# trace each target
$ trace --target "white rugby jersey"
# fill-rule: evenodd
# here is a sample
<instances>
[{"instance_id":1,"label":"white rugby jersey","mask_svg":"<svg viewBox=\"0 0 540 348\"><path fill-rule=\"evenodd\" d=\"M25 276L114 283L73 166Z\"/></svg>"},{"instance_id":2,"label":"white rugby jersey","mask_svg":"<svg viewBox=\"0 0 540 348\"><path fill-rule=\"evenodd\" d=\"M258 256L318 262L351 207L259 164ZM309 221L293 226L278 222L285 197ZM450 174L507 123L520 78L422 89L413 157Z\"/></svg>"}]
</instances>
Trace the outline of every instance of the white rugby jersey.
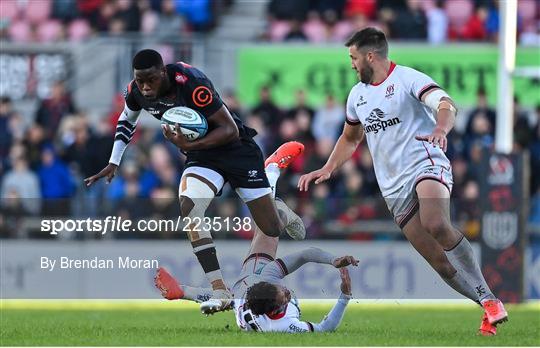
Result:
<instances>
[{"instance_id":1,"label":"white rugby jersey","mask_svg":"<svg viewBox=\"0 0 540 348\"><path fill-rule=\"evenodd\" d=\"M314 327L312 323L306 322L300 320L300 311L295 301L291 300L288 304L285 312L275 316L263 315L256 315L251 312L251 310L244 308L245 298L240 299L235 299L235 304L234 306L236 321L240 329L247 331L270 332L284 332L289 333L312 332L314 331Z\"/></svg>"},{"instance_id":2,"label":"white rugby jersey","mask_svg":"<svg viewBox=\"0 0 540 348\"><path fill-rule=\"evenodd\" d=\"M416 135L430 135L436 126L436 121L433 111L420 100L426 92L439 87L430 77L420 72L408 67L397 65L392 61L388 77L382 82L376 85L359 82L350 91L347 102L346 115L346 122L353 125L359 124L363 126L373 160L376 177L383 196L387 196L397 191L409 180L416 175L421 168L432 165L439 165L449 168L450 164L442 149L426 142L415 140Z\"/></svg>"},{"instance_id":3,"label":"white rugby jersey","mask_svg":"<svg viewBox=\"0 0 540 348\"><path fill-rule=\"evenodd\" d=\"M273 332L289 332L289 333L313 331L313 324L300 321L300 312L296 300L292 299L289 303L285 312L277 316L271 317L267 315L255 315L248 309L244 309L245 297L248 288L252 285L264 280L276 284L282 285L281 280L271 279L265 279L258 275L253 274L239 280L233 287L234 291L234 310L237 324L240 329L248 331Z\"/></svg>"}]
</instances>

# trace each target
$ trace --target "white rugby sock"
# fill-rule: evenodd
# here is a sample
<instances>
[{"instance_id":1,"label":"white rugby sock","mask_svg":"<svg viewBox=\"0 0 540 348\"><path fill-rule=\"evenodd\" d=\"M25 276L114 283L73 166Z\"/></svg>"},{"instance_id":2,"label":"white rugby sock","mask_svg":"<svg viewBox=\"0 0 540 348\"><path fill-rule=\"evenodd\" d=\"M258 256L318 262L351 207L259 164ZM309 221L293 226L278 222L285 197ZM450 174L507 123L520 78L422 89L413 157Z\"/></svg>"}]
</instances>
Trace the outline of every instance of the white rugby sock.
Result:
<instances>
[{"instance_id":1,"label":"white rugby sock","mask_svg":"<svg viewBox=\"0 0 540 348\"><path fill-rule=\"evenodd\" d=\"M451 250L445 251L449 261L456 270L459 275L460 282L463 287L467 287L467 297L471 298L473 301L480 303L485 300L497 298L492 293L483 276L479 265L470 244L464 236L461 241L453 248Z\"/></svg>"},{"instance_id":2,"label":"white rugby sock","mask_svg":"<svg viewBox=\"0 0 540 348\"><path fill-rule=\"evenodd\" d=\"M182 290L184 291L184 295L183 299L193 301L199 303L206 301L212 296L212 289L210 288L201 288L193 287L185 285L181 285Z\"/></svg>"}]
</instances>

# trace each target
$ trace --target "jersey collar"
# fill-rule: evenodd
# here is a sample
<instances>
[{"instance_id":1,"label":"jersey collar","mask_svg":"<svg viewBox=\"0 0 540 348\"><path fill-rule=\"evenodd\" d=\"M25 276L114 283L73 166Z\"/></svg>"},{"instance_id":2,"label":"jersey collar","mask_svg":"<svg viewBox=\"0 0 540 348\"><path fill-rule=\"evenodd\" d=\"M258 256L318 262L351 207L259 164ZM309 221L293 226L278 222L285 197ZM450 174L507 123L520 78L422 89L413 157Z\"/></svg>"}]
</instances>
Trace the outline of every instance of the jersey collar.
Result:
<instances>
[{"instance_id":1,"label":"jersey collar","mask_svg":"<svg viewBox=\"0 0 540 348\"><path fill-rule=\"evenodd\" d=\"M277 320L283 318L285 316L287 309L288 305L288 303L282 311L276 314L267 314L268 318L272 320Z\"/></svg>"},{"instance_id":2,"label":"jersey collar","mask_svg":"<svg viewBox=\"0 0 540 348\"><path fill-rule=\"evenodd\" d=\"M380 82L375 84L376 83L371 83L372 86L377 86L383 83L390 75L393 71L396 66L396 65L393 61L389 62L391 63L387 74L387 77Z\"/></svg>"}]
</instances>

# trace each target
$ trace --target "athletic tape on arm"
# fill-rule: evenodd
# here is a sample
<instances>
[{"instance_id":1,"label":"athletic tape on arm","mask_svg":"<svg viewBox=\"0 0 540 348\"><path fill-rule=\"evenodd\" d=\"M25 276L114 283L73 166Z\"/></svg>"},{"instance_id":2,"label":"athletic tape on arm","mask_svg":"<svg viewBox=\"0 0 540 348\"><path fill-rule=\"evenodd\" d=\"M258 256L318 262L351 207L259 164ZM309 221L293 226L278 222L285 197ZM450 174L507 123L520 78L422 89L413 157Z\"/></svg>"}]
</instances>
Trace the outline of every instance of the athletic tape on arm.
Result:
<instances>
[{"instance_id":1,"label":"athletic tape on arm","mask_svg":"<svg viewBox=\"0 0 540 348\"><path fill-rule=\"evenodd\" d=\"M450 97L444 90L440 89L435 89L426 95L424 103L428 106L434 111L437 112L442 98L445 97L450 98Z\"/></svg>"}]
</instances>

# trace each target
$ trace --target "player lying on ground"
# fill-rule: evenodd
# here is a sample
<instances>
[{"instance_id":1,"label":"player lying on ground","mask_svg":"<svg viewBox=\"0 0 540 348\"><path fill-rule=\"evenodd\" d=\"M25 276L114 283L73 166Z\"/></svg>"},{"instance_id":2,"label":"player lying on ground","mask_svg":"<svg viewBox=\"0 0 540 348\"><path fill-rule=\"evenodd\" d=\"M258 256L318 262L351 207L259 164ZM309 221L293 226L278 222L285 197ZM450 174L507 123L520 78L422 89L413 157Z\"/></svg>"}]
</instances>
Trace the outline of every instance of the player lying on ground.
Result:
<instances>
[{"instance_id":1,"label":"player lying on ground","mask_svg":"<svg viewBox=\"0 0 540 348\"><path fill-rule=\"evenodd\" d=\"M188 141L181 133L175 134L167 127L163 128L165 136L187 154L187 158L179 189L181 216L195 221L203 218L206 210L214 197L218 195L225 183L229 183L248 207L255 222L266 235L278 236L286 229L278 215L264 167L262 152L252 138L256 135L256 131L244 125L236 115L232 114L222 100L209 79L201 71L190 65L180 62L165 66L159 53L153 50L145 49L135 55L132 62L134 78L128 85L125 92L125 107L119 118L116 130L115 140L109 164L97 174L85 179L87 186L104 177L110 182L114 176L123 154L134 133L141 110L145 110L159 120L168 109L178 106L185 106L200 112L207 120L209 128L207 135L194 141ZM224 282L211 233L208 229L194 230L194 224L189 224L188 229L188 236L196 256L214 290L212 298L201 304L201 309L207 313L220 310L228 306L232 299ZM295 151L301 151L303 147L296 146ZM292 236L301 240L304 236ZM289 229L288 234L294 233Z\"/></svg>"},{"instance_id":2,"label":"player lying on ground","mask_svg":"<svg viewBox=\"0 0 540 348\"><path fill-rule=\"evenodd\" d=\"M481 334L496 335L496 325L507 320L507 313L501 301L496 298L485 281L470 244L464 236L451 224L449 211L450 195L453 183L450 162L446 156L447 135L453 127L456 115L456 109L453 101L430 77L409 67L397 65L388 59L388 45L384 33L374 28L366 28L354 34L347 42L352 66L360 80L351 90L347 102L344 130L326 164L320 169L302 176L298 184L300 191L306 191L314 179L316 184L326 181L352 156L365 134L372 158L377 181L388 207L402 231L413 246L453 289L481 305L484 310L480 330Z\"/></svg>"},{"instance_id":3,"label":"player lying on ground","mask_svg":"<svg viewBox=\"0 0 540 348\"><path fill-rule=\"evenodd\" d=\"M345 309L352 296L350 279L346 266L351 265L357 266L358 261L351 256L336 257L318 248L311 248L276 259L274 259L278 243L278 238L269 237L260 232L256 232L252 242L248 257L244 261L241 273L232 290L234 298L234 311L236 322L240 329L247 331L299 333L300 332L327 331L334 331L339 325L343 317ZM313 262L332 265L340 269L341 281L341 295L334 306L321 322L317 323L304 322L300 320L300 310L297 300L292 298L291 291L282 285L282 279L308 262ZM198 288L179 284L164 268L160 268L155 279L156 286L161 292L164 298L171 300L181 299L199 302L211 295L211 288Z\"/></svg>"}]
</instances>

